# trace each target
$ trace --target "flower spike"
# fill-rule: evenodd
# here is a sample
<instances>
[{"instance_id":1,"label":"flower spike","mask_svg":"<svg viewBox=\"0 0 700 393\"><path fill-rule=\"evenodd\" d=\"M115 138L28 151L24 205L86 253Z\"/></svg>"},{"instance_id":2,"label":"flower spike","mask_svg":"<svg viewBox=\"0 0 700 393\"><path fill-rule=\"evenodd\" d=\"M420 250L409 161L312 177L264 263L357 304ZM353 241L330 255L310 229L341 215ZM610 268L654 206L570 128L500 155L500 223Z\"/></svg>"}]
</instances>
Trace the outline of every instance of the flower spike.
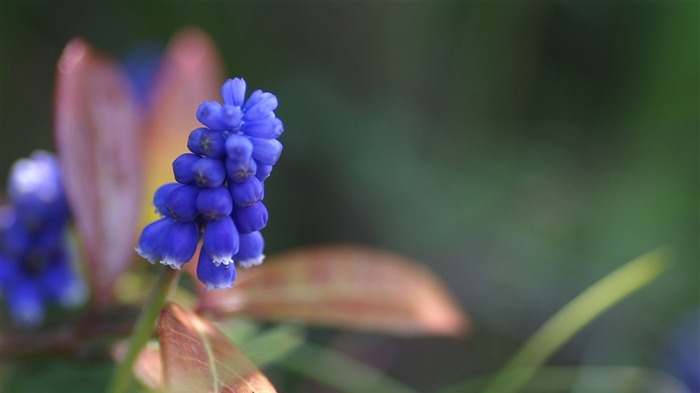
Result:
<instances>
[{"instance_id":1,"label":"flower spike","mask_svg":"<svg viewBox=\"0 0 700 393\"><path fill-rule=\"evenodd\" d=\"M21 327L37 327L43 322L46 307L53 304L65 307L74 307L84 302L87 296L87 286L73 266L67 232L69 221L69 209L64 191L61 173L55 157L47 152L38 151L27 159L23 159L14 164L8 178L9 204L0 207L0 296L5 302L13 323Z\"/></svg>"},{"instance_id":2,"label":"flower spike","mask_svg":"<svg viewBox=\"0 0 700 393\"><path fill-rule=\"evenodd\" d=\"M260 230L267 226L268 214L266 206L261 202L264 196L264 181L268 178L282 151L282 145L277 139L284 131L283 123L274 112L278 105L278 98L273 94L256 89L246 101L246 82L238 77L225 82L221 89L223 103L207 100L196 109L196 117L203 126L191 131L185 143L190 152L176 157L172 166L176 182L163 185L155 192L154 205L163 218L148 225L143 229L137 252L152 263L157 261L178 270L194 256L198 242L204 239L197 265L197 277L209 289L224 289L233 286L237 267L248 267L260 264L263 260L264 241Z\"/></svg>"}]
</instances>

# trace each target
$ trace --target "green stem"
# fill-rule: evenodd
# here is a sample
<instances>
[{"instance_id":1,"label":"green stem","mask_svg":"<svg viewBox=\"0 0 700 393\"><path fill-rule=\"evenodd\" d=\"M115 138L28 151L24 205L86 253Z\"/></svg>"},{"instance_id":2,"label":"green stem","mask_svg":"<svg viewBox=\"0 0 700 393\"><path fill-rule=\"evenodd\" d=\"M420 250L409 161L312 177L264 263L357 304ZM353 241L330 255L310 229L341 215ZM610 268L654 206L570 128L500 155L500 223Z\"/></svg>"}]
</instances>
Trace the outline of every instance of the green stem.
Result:
<instances>
[{"instance_id":1,"label":"green stem","mask_svg":"<svg viewBox=\"0 0 700 393\"><path fill-rule=\"evenodd\" d=\"M180 271L172 269L166 266L161 266L155 285L145 305L141 312L130 337L127 350L123 360L117 367L112 377L107 392L112 393L125 393L133 379L133 366L141 350L152 336L156 320L167 300L172 290L176 287Z\"/></svg>"},{"instance_id":2,"label":"green stem","mask_svg":"<svg viewBox=\"0 0 700 393\"><path fill-rule=\"evenodd\" d=\"M625 298L654 280L669 267L669 258L665 250L659 249L645 254L622 266L587 289L549 319L524 345L520 350L483 391L483 393L511 393L519 391L534 376L545 361L575 334L604 312Z\"/></svg>"}]
</instances>

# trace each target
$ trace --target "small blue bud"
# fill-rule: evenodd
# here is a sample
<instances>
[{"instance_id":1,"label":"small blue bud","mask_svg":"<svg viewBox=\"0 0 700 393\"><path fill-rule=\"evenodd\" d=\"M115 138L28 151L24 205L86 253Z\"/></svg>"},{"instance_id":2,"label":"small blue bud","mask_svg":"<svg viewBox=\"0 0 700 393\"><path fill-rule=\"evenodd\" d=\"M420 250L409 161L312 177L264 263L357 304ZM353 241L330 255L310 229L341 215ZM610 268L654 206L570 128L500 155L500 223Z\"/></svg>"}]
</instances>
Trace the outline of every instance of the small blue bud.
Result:
<instances>
[{"instance_id":1,"label":"small blue bud","mask_svg":"<svg viewBox=\"0 0 700 393\"><path fill-rule=\"evenodd\" d=\"M251 137L266 138L272 139L277 138L282 134L284 130L282 122L279 118L273 117L269 117L263 119L244 123L241 127L241 131L246 135Z\"/></svg>"},{"instance_id":2,"label":"small blue bud","mask_svg":"<svg viewBox=\"0 0 700 393\"><path fill-rule=\"evenodd\" d=\"M181 186L179 183L167 183L156 190L154 194L153 203L156 208L156 212L163 216L169 215L166 205L167 199L171 191Z\"/></svg>"},{"instance_id":3,"label":"small blue bud","mask_svg":"<svg viewBox=\"0 0 700 393\"><path fill-rule=\"evenodd\" d=\"M264 96L264 95L263 91L258 89L254 91L245 103L242 109L243 109L244 112L249 110L261 100Z\"/></svg>"},{"instance_id":4,"label":"small blue bud","mask_svg":"<svg viewBox=\"0 0 700 393\"><path fill-rule=\"evenodd\" d=\"M188 149L193 153L199 155L204 155L201 149L201 140L203 135L210 131L208 128L204 128L200 127L190 132L188 139L187 144Z\"/></svg>"},{"instance_id":5,"label":"small blue bud","mask_svg":"<svg viewBox=\"0 0 700 393\"><path fill-rule=\"evenodd\" d=\"M181 155L173 161L172 168L173 166L173 171L176 181L182 184L190 184L195 182L195 176L192 167L200 158L199 156L195 154L186 153Z\"/></svg>"},{"instance_id":6,"label":"small blue bud","mask_svg":"<svg viewBox=\"0 0 700 393\"><path fill-rule=\"evenodd\" d=\"M257 178L262 182L264 182L270 175L274 166L270 165L259 164L256 171L255 176Z\"/></svg>"},{"instance_id":7,"label":"small blue bud","mask_svg":"<svg viewBox=\"0 0 700 393\"><path fill-rule=\"evenodd\" d=\"M224 131L228 128L222 106L219 102L212 101L201 103L196 114L196 118L204 125L213 130Z\"/></svg>"},{"instance_id":8,"label":"small blue bud","mask_svg":"<svg viewBox=\"0 0 700 393\"><path fill-rule=\"evenodd\" d=\"M42 298L41 293L37 285L32 281L25 278L19 278L9 289L7 299L7 304L11 319L17 326L24 328L35 328L41 324L44 318L45 313L44 308L44 301Z\"/></svg>"},{"instance_id":9,"label":"small blue bud","mask_svg":"<svg viewBox=\"0 0 700 393\"><path fill-rule=\"evenodd\" d=\"M213 188L202 188L197 197L196 205L199 212L206 220L216 220L231 214L233 207L232 195L228 189L224 186Z\"/></svg>"},{"instance_id":10,"label":"small blue bud","mask_svg":"<svg viewBox=\"0 0 700 393\"><path fill-rule=\"evenodd\" d=\"M266 226L268 218L268 212L265 206L262 202L260 202L248 207L237 207L234 211L233 216L236 227L241 234L249 233L263 229Z\"/></svg>"},{"instance_id":11,"label":"small blue bud","mask_svg":"<svg viewBox=\"0 0 700 393\"><path fill-rule=\"evenodd\" d=\"M198 216L199 211L197 207L197 199L200 189L194 185L181 185L171 191L168 195L165 205L170 216L179 221L186 222L194 220Z\"/></svg>"},{"instance_id":12,"label":"small blue bud","mask_svg":"<svg viewBox=\"0 0 700 393\"><path fill-rule=\"evenodd\" d=\"M236 162L244 162L248 160L251 156L253 151L253 145L249 138L242 135L232 134L227 137L225 144L226 151L228 158Z\"/></svg>"},{"instance_id":13,"label":"small blue bud","mask_svg":"<svg viewBox=\"0 0 700 393\"><path fill-rule=\"evenodd\" d=\"M229 185L230 193L236 206L243 207L251 206L263 199L264 193L264 187L262 182L255 177L250 177L239 183L232 183Z\"/></svg>"},{"instance_id":14,"label":"small blue bud","mask_svg":"<svg viewBox=\"0 0 700 393\"><path fill-rule=\"evenodd\" d=\"M239 235L233 221L229 215L218 220L208 221L204 230L203 239L203 251L208 254L215 264L228 264L233 262L232 256L237 253L239 248Z\"/></svg>"},{"instance_id":15,"label":"small blue bud","mask_svg":"<svg viewBox=\"0 0 700 393\"><path fill-rule=\"evenodd\" d=\"M254 147L252 157L261 164L270 165L274 165L278 160L282 151L282 144L275 139L255 138L250 138L251 141Z\"/></svg>"},{"instance_id":16,"label":"small blue bud","mask_svg":"<svg viewBox=\"0 0 700 393\"><path fill-rule=\"evenodd\" d=\"M263 253L264 245L264 240L261 233L257 231L246 234L241 234L239 237L239 252L234 256L234 260L236 260L239 266L246 268L261 264L265 257Z\"/></svg>"},{"instance_id":17,"label":"small blue bud","mask_svg":"<svg viewBox=\"0 0 700 393\"><path fill-rule=\"evenodd\" d=\"M240 126L243 115L240 107L228 105L224 105L222 111L222 115L223 119L226 124L227 130L238 130Z\"/></svg>"},{"instance_id":18,"label":"small blue bud","mask_svg":"<svg viewBox=\"0 0 700 393\"><path fill-rule=\"evenodd\" d=\"M166 236L175 222L172 218L165 217L147 225L142 231L138 245L135 250L142 257L148 260L152 264L162 259L163 245Z\"/></svg>"},{"instance_id":19,"label":"small blue bud","mask_svg":"<svg viewBox=\"0 0 700 393\"><path fill-rule=\"evenodd\" d=\"M222 157L225 153L225 140L224 133L219 131L207 130L207 132L203 133L200 142L200 146L201 154L208 157L214 158L218 158Z\"/></svg>"},{"instance_id":20,"label":"small blue bud","mask_svg":"<svg viewBox=\"0 0 700 393\"><path fill-rule=\"evenodd\" d=\"M246 89L246 85L245 81L241 78L233 78L225 82L222 87L222 95L225 105L231 105L241 107L244 102Z\"/></svg>"},{"instance_id":21,"label":"small blue bud","mask_svg":"<svg viewBox=\"0 0 700 393\"><path fill-rule=\"evenodd\" d=\"M246 161L241 162L232 160L229 157L225 162L227 175L229 179L233 182L239 183L246 179L255 175L257 169L257 165L254 159L251 158Z\"/></svg>"},{"instance_id":22,"label":"small blue bud","mask_svg":"<svg viewBox=\"0 0 700 393\"><path fill-rule=\"evenodd\" d=\"M219 159L207 157L203 157L193 164L192 169L197 186L202 187L207 187L212 188L221 186L224 182L226 177L226 170L223 162Z\"/></svg>"},{"instance_id":23,"label":"small blue bud","mask_svg":"<svg viewBox=\"0 0 700 393\"><path fill-rule=\"evenodd\" d=\"M274 113L271 112L278 107L278 101L275 95L266 92L261 94L259 101L249 107L245 109L246 111L242 119L247 122L259 120L270 117L274 116Z\"/></svg>"},{"instance_id":24,"label":"small blue bud","mask_svg":"<svg viewBox=\"0 0 700 393\"><path fill-rule=\"evenodd\" d=\"M167 233L163 241L162 250L162 256L161 263L175 269L181 269L182 265L190 261L195 254L199 238L199 228L197 224L193 222L177 222L173 223L170 229Z\"/></svg>"},{"instance_id":25,"label":"small blue bud","mask_svg":"<svg viewBox=\"0 0 700 393\"><path fill-rule=\"evenodd\" d=\"M206 253L202 252L199 257L197 267L197 277L205 285L207 290L227 289L232 287L236 277L236 270L234 264L215 264L212 260Z\"/></svg>"}]
</instances>

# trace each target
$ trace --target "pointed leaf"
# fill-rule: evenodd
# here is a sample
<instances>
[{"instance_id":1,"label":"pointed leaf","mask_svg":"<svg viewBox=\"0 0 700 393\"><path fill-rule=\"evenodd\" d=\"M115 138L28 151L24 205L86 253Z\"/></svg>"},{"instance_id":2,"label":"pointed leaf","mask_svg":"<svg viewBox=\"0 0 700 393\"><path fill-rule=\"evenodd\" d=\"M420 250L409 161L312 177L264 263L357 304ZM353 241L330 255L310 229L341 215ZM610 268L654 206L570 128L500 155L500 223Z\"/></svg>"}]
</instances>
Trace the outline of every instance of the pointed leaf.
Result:
<instances>
[{"instance_id":1,"label":"pointed leaf","mask_svg":"<svg viewBox=\"0 0 700 393\"><path fill-rule=\"evenodd\" d=\"M213 392L240 393L267 393L276 391L266 377L212 324L188 310L171 302L163 310L158 321L158 333L160 338L165 384L169 393Z\"/></svg>"},{"instance_id":2,"label":"pointed leaf","mask_svg":"<svg viewBox=\"0 0 700 393\"><path fill-rule=\"evenodd\" d=\"M99 55L82 39L74 39L66 46L58 65L55 110L55 136L69 201L87 257L89 273L92 283L94 299L98 305L103 306L111 303L116 279L126 270L133 256L141 188L140 121L127 78L114 63Z\"/></svg>"},{"instance_id":3,"label":"pointed leaf","mask_svg":"<svg viewBox=\"0 0 700 393\"><path fill-rule=\"evenodd\" d=\"M151 203L154 192L160 185L174 181L171 164L176 157L187 151L187 140L190 132L200 126L195 116L198 106L203 102L213 100L221 100L219 90L223 80L222 62L215 46L205 33L195 28L188 28L177 34L171 41L157 74L152 94L153 110L146 129L145 165L146 179L143 196L147 210L143 221L150 222L157 218Z\"/></svg>"},{"instance_id":4,"label":"pointed leaf","mask_svg":"<svg viewBox=\"0 0 700 393\"><path fill-rule=\"evenodd\" d=\"M329 246L293 251L268 260L261 266L239 271L239 279L232 290L202 292L199 311L219 314L240 313L271 320L291 319L313 324L326 325L404 335L431 334L457 336L464 334L468 325L467 317L457 305L444 286L427 268L402 256L392 253L356 246Z\"/></svg>"}]
</instances>

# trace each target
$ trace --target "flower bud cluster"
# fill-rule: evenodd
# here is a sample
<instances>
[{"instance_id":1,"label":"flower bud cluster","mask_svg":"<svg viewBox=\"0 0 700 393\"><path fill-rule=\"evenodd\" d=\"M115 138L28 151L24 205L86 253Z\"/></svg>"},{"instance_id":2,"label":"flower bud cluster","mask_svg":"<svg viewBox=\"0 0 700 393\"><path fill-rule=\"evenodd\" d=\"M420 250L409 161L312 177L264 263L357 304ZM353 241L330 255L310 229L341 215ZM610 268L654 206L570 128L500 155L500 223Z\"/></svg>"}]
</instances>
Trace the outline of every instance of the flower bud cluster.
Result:
<instances>
[{"instance_id":1,"label":"flower bud cluster","mask_svg":"<svg viewBox=\"0 0 700 393\"><path fill-rule=\"evenodd\" d=\"M268 212L262 201L264 196L264 183L280 156L282 145L277 139L283 133L283 125L274 112L278 104L277 99L273 94L256 90L245 100L246 86L244 79L237 78L226 81L222 87L223 104L212 101L201 104L195 116L203 126L192 131L186 143L190 153L182 154L174 160L172 167L176 182L163 185L155 192L153 203L162 218L145 227L136 250L143 257L153 263L157 261L178 270L195 256L200 237L203 242L197 266L197 277L210 289L231 288L235 279L237 266L247 267L260 264L264 258L263 252L264 242L260 232L267 224Z\"/></svg>"},{"instance_id":2,"label":"flower bud cluster","mask_svg":"<svg viewBox=\"0 0 700 393\"><path fill-rule=\"evenodd\" d=\"M0 208L0 294L4 300L12 320L17 325L27 327L37 326L43 321L46 306L53 304L69 307L82 303L85 299L87 290L85 284L74 268L67 235L67 228L69 221L69 211L57 162L53 155L40 151L34 153L30 158L20 160L13 165L8 180L9 203Z\"/></svg>"}]
</instances>

